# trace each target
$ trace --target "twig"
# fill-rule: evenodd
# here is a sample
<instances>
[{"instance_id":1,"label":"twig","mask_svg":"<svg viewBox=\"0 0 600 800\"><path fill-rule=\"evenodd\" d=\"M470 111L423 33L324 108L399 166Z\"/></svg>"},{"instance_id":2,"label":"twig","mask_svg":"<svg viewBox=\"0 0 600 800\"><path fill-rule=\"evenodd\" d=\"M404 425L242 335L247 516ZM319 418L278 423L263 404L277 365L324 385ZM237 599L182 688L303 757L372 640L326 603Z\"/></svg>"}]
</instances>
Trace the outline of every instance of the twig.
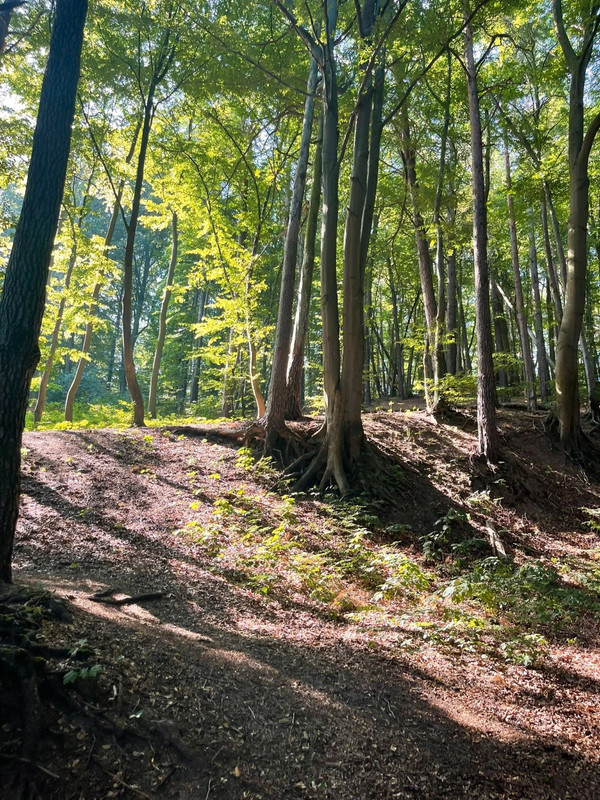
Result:
<instances>
[{"instance_id":1,"label":"twig","mask_svg":"<svg viewBox=\"0 0 600 800\"><path fill-rule=\"evenodd\" d=\"M14 761L25 764L34 767L44 774L56 780L60 780L60 776L52 772L38 763L26 758L16 756L8 754L0 754L0 758Z\"/></svg>"}]
</instances>

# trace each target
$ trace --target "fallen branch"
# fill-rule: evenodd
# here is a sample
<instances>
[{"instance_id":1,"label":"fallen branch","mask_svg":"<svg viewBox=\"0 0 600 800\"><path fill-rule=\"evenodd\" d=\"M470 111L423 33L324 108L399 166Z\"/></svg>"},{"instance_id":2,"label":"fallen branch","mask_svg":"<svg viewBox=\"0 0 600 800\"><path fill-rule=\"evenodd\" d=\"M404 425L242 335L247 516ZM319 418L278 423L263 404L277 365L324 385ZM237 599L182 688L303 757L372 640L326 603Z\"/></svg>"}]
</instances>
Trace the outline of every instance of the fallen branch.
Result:
<instances>
[{"instance_id":1,"label":"fallen branch","mask_svg":"<svg viewBox=\"0 0 600 800\"><path fill-rule=\"evenodd\" d=\"M116 606L120 606L139 603L145 601L163 599L164 593L159 591L146 593L117 599L111 596L119 592L119 589L107 589L89 596L88 599L94 602Z\"/></svg>"}]
</instances>

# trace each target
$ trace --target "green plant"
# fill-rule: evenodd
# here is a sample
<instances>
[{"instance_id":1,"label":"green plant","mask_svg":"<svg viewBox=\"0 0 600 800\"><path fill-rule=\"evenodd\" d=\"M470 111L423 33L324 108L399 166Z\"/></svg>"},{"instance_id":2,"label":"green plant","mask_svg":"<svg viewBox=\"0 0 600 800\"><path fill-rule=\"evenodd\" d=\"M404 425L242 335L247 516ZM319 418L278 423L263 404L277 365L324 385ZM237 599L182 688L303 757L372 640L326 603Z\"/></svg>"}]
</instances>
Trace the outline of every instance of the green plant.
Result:
<instances>
[{"instance_id":1,"label":"green plant","mask_svg":"<svg viewBox=\"0 0 600 800\"><path fill-rule=\"evenodd\" d=\"M101 665L97 664L91 667L84 667L68 671L63 678L63 685L74 683L78 680L84 680L88 678L96 678L101 673L103 669Z\"/></svg>"},{"instance_id":2,"label":"green plant","mask_svg":"<svg viewBox=\"0 0 600 800\"><path fill-rule=\"evenodd\" d=\"M457 509L451 508L446 514L435 522L434 526L434 530L424 536L420 537L424 555L431 560L441 560L445 554L451 551L451 546L456 543L456 537L457 529L467 522L467 518L464 512Z\"/></svg>"},{"instance_id":3,"label":"green plant","mask_svg":"<svg viewBox=\"0 0 600 800\"><path fill-rule=\"evenodd\" d=\"M84 680L88 678L95 678L104 670L100 664L95 665L90 667L86 666L69 670L63 677L63 685L74 683L79 680ZM69 659L93 656L93 650L87 644L87 639L79 639L69 651Z\"/></svg>"}]
</instances>

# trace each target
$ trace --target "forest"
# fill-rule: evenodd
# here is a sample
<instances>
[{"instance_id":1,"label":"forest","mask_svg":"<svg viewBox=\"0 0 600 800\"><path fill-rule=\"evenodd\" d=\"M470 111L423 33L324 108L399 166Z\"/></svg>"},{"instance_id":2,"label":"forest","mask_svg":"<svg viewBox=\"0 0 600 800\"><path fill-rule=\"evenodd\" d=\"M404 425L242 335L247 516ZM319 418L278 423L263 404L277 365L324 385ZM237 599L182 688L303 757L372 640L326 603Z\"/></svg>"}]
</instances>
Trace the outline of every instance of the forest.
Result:
<instances>
[{"instance_id":1,"label":"forest","mask_svg":"<svg viewBox=\"0 0 600 800\"><path fill-rule=\"evenodd\" d=\"M92 800L115 797L373 800L462 798L592 800L600 795L600 395L600 2L591 0L137 0L0 0L0 717L0 800Z\"/></svg>"}]
</instances>

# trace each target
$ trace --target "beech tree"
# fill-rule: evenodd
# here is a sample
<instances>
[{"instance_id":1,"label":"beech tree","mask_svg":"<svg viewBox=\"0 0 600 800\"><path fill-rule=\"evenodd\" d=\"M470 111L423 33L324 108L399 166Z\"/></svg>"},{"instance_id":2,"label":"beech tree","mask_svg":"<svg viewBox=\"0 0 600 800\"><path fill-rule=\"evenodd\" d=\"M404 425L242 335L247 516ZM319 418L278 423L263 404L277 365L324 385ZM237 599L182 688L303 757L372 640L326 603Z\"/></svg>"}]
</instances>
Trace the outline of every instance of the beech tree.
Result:
<instances>
[{"instance_id":1,"label":"beech tree","mask_svg":"<svg viewBox=\"0 0 600 800\"><path fill-rule=\"evenodd\" d=\"M578 346L581 334L585 307L587 264L587 231L589 212L589 187L588 166L591 149L600 126L600 113L593 117L586 127L584 118L586 76L600 22L600 3L592 2L583 11L575 46L568 33L561 0L553 0L553 9L558 39L566 62L570 77L568 145L569 195L568 250L565 301L556 350L556 377L557 411L561 444L567 451L577 453L581 445L580 409L578 383Z\"/></svg>"},{"instance_id":2,"label":"beech tree","mask_svg":"<svg viewBox=\"0 0 600 800\"><path fill-rule=\"evenodd\" d=\"M60 204L65 182L87 4L86 0L57 0L47 65L43 82L24 199L7 268L0 304L0 580L10 583L12 550L20 499L20 452L30 383L39 358L38 340L43 312L48 269L59 217Z\"/></svg>"}]
</instances>

